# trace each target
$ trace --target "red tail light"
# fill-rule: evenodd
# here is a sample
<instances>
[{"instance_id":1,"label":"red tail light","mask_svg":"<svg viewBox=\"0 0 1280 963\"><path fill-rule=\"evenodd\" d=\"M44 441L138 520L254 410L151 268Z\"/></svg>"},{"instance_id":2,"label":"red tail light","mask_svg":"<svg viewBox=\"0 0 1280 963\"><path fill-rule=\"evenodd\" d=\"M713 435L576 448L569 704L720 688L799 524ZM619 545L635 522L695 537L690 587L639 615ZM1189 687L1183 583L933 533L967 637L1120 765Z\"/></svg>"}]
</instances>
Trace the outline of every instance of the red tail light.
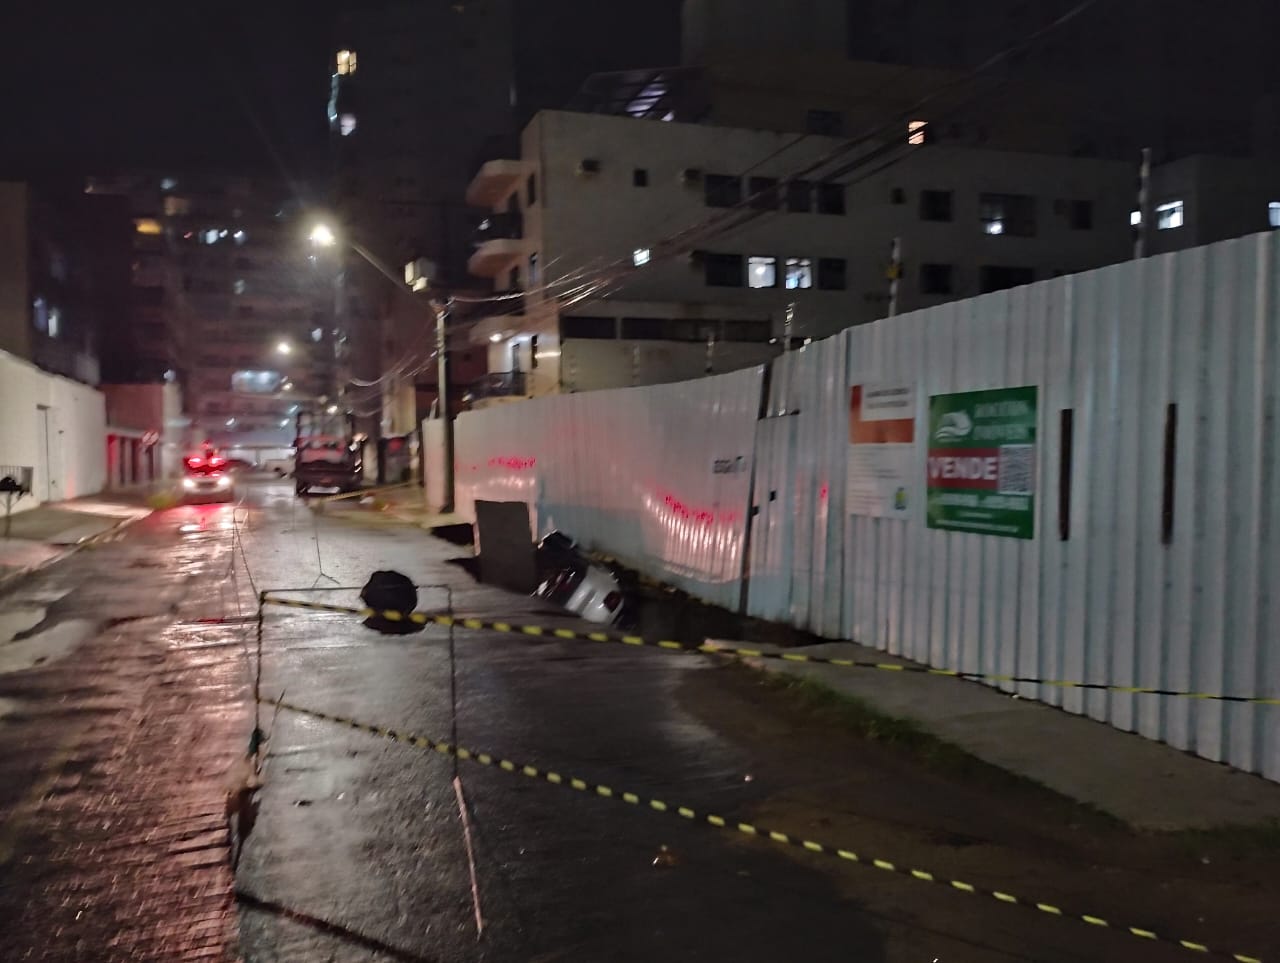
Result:
<instances>
[{"instance_id":1,"label":"red tail light","mask_svg":"<svg viewBox=\"0 0 1280 963\"><path fill-rule=\"evenodd\" d=\"M202 458L198 456L192 456L187 459L187 466L194 468L202 466L204 462Z\"/></svg>"}]
</instances>

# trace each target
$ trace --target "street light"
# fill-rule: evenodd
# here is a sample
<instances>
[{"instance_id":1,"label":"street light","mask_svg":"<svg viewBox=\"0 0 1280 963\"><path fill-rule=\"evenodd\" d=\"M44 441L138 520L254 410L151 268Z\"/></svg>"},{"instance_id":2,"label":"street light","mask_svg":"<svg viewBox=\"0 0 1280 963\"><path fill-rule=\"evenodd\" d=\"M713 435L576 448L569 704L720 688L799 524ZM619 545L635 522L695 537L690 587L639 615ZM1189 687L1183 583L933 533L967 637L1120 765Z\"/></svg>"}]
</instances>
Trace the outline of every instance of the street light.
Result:
<instances>
[{"instance_id":1,"label":"street light","mask_svg":"<svg viewBox=\"0 0 1280 963\"><path fill-rule=\"evenodd\" d=\"M335 405L330 405L327 409L327 413L331 415L337 414L339 408Z\"/></svg>"},{"instance_id":2,"label":"street light","mask_svg":"<svg viewBox=\"0 0 1280 963\"><path fill-rule=\"evenodd\" d=\"M277 352L283 355L289 355L292 351L292 347L290 343L286 341L280 341L276 347Z\"/></svg>"},{"instance_id":3,"label":"street light","mask_svg":"<svg viewBox=\"0 0 1280 963\"><path fill-rule=\"evenodd\" d=\"M335 245L336 241L336 236L332 229L326 224L321 223L314 226L309 236L310 241L317 246L326 247L331 247Z\"/></svg>"}]
</instances>

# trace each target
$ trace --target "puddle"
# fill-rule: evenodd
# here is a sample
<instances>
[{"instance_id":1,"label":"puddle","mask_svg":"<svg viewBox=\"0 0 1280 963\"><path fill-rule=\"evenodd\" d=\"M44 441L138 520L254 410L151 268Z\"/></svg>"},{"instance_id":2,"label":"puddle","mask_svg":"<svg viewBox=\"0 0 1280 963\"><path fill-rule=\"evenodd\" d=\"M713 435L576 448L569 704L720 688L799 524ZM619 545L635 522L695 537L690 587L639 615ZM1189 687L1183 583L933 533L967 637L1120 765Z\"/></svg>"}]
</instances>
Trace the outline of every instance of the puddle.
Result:
<instances>
[{"instance_id":1,"label":"puddle","mask_svg":"<svg viewBox=\"0 0 1280 963\"><path fill-rule=\"evenodd\" d=\"M72 619L57 624L42 632L19 641L11 641L0 644L0 675L27 670L39 666L44 666L60 660L68 655L96 630L96 623L88 620Z\"/></svg>"},{"instance_id":2,"label":"puddle","mask_svg":"<svg viewBox=\"0 0 1280 963\"><path fill-rule=\"evenodd\" d=\"M17 635L27 631L40 623L45 617L46 609L42 607L23 607L0 613L0 644L7 642Z\"/></svg>"}]
</instances>

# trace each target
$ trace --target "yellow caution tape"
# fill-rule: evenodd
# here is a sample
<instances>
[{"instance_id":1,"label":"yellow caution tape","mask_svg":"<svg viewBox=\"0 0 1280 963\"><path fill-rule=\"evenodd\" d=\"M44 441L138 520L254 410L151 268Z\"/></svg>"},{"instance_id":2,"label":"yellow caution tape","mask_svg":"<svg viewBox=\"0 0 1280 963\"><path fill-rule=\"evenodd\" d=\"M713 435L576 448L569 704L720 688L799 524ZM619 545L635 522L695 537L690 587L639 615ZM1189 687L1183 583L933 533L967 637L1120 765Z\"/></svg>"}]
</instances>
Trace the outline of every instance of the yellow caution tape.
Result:
<instances>
[{"instance_id":1,"label":"yellow caution tape","mask_svg":"<svg viewBox=\"0 0 1280 963\"><path fill-rule=\"evenodd\" d=\"M425 750L490 767L599 797L613 799L659 812L673 813L695 824L732 831L920 881L944 886L966 894L985 897L1048 915L1127 933L1136 937L1242 963L1264 963L1259 957L1211 949L1203 943L1161 935L1150 929L1114 923L1098 916L1071 911L1050 903L1035 901L919 869L901 866L883 859L743 822L734 822L713 813L700 813L689 807L617 790L612 787L482 753L416 734L368 724L349 718L309 709L282 700L260 699L261 703Z\"/></svg>"},{"instance_id":2,"label":"yellow caution tape","mask_svg":"<svg viewBox=\"0 0 1280 963\"><path fill-rule=\"evenodd\" d=\"M839 668L872 670L940 676L977 681L1028 684L1139 695L1153 695L1245 704L1280 706L1280 697L1232 695L1156 688L973 672L861 660L823 657L787 651L769 652L758 649L710 644L694 645L672 640L651 640L638 636L599 632L582 633L569 629L547 627L416 612L407 614L395 611L381 611L267 596L263 600L263 604L354 615L364 618L378 617L390 621L408 620L419 625L432 624L470 629L551 637L566 640L621 644L665 650L834 666Z\"/></svg>"}]
</instances>

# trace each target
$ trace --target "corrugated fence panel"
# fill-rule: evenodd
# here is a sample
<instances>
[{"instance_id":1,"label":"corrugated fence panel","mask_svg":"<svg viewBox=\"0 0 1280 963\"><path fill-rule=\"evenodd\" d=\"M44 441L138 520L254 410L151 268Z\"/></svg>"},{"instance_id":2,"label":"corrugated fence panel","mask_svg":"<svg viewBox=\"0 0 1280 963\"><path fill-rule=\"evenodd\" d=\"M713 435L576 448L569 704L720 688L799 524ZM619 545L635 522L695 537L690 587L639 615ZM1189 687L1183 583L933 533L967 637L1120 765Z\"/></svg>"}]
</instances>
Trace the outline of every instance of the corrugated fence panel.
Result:
<instances>
[{"instance_id":1,"label":"corrugated fence panel","mask_svg":"<svg viewBox=\"0 0 1280 963\"><path fill-rule=\"evenodd\" d=\"M1280 246L1267 234L1106 268L883 320L786 354L773 363L764 421L757 421L762 369L680 384L569 396L466 414L459 421L459 504L465 508L477 498L522 498L534 505L540 533L554 524L654 575L731 609L739 603L746 521L755 508L747 611L832 637L848 637L943 668L1232 694L1280 695L1280 496ZM926 527L926 486L931 396L1023 385L1037 388L1034 538L1008 538ZM1029 684L1001 687L1280 780L1280 709ZM915 436L906 510L891 517L852 516L847 501L851 387L872 384L907 384L915 389Z\"/></svg>"},{"instance_id":2,"label":"corrugated fence panel","mask_svg":"<svg viewBox=\"0 0 1280 963\"><path fill-rule=\"evenodd\" d=\"M560 528L587 546L614 554L647 574L680 587L705 600L737 609L763 370L759 367L694 382L563 396L498 406L461 415L457 424L458 508L472 519L476 499L519 500L529 503L536 535Z\"/></svg>"}]
</instances>

